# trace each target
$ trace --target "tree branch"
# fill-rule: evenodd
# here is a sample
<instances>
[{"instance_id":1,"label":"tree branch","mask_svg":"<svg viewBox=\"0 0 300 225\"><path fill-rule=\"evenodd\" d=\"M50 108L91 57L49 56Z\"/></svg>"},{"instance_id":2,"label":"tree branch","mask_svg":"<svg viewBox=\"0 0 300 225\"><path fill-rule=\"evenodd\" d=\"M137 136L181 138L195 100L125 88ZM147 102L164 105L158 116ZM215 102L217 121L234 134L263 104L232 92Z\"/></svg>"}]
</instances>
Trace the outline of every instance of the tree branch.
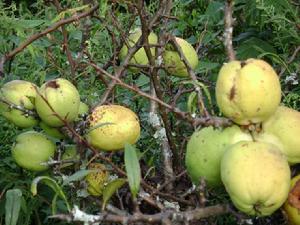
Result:
<instances>
[{"instance_id":1,"label":"tree branch","mask_svg":"<svg viewBox=\"0 0 300 225\"><path fill-rule=\"evenodd\" d=\"M225 10L224 21L225 25L224 38L224 44L226 49L227 55L230 61L235 60L236 57L235 54L233 47L232 39L233 33L233 19L232 15L233 13L233 9L234 1L232 0L226 0L225 3Z\"/></svg>"}]
</instances>

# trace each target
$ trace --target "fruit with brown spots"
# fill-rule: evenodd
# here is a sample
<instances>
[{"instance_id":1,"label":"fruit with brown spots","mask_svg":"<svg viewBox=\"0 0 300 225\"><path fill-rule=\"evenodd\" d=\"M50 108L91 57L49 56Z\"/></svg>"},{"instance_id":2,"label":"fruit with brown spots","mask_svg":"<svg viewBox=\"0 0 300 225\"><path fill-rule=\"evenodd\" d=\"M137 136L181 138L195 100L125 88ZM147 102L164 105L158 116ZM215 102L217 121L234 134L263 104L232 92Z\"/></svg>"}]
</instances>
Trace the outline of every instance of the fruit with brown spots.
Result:
<instances>
[{"instance_id":1,"label":"fruit with brown spots","mask_svg":"<svg viewBox=\"0 0 300 225\"><path fill-rule=\"evenodd\" d=\"M241 125L248 125L252 123L259 123L265 120L273 114L279 105L281 97L281 88L278 76L273 68L265 61L257 59L249 59L243 62L239 61L232 61L223 65L219 73L216 85L216 100L221 112L227 117L231 119L235 122Z\"/></svg>"},{"instance_id":2,"label":"fruit with brown spots","mask_svg":"<svg viewBox=\"0 0 300 225\"><path fill-rule=\"evenodd\" d=\"M106 183L108 181L109 175L108 171L106 169L105 165L104 165L100 163L91 163L88 169L93 170L94 170L87 175L85 181L86 179L87 185L87 190L89 193L90 194L94 196L101 196Z\"/></svg>"},{"instance_id":3,"label":"fruit with brown spots","mask_svg":"<svg viewBox=\"0 0 300 225\"><path fill-rule=\"evenodd\" d=\"M79 94L76 88L72 83L65 79L60 78L53 80L49 81L42 85L36 98L35 104L37 112L42 120L48 125L54 127L59 127L64 124L61 119L65 120L67 122L72 122L77 118L79 109L80 99Z\"/></svg>"},{"instance_id":4,"label":"fruit with brown spots","mask_svg":"<svg viewBox=\"0 0 300 225\"><path fill-rule=\"evenodd\" d=\"M136 114L131 110L125 107L118 105L103 105L95 108L92 112L89 117L90 128L86 136L89 143L96 148L100 150L106 150L106 151L123 149L126 143L132 144L136 143L140 135L140 125L139 120Z\"/></svg>"},{"instance_id":5,"label":"fruit with brown spots","mask_svg":"<svg viewBox=\"0 0 300 225\"><path fill-rule=\"evenodd\" d=\"M243 131L237 126L233 126L223 129L224 130L211 127L207 127L202 129L198 131L195 131L188 142L186 156L185 160L187 171L192 180L194 184L198 184L201 178L204 178L208 185L209 186L219 186L222 184L220 174L220 165L221 159L227 147L238 142L242 140L253 140L250 134Z\"/></svg>"},{"instance_id":6,"label":"fruit with brown spots","mask_svg":"<svg viewBox=\"0 0 300 225\"><path fill-rule=\"evenodd\" d=\"M290 183L290 169L286 158L276 146L269 143L248 141L242 141L233 145L227 149L221 161L221 179L234 205L241 211L249 215L262 216L270 215L284 203L288 195Z\"/></svg>"},{"instance_id":7,"label":"fruit with brown spots","mask_svg":"<svg viewBox=\"0 0 300 225\"><path fill-rule=\"evenodd\" d=\"M283 207L285 214L288 220L288 224L291 225L300 225L300 212L299 214L300 208L300 175L296 175L291 181L291 184L290 189L289 196L285 203Z\"/></svg>"},{"instance_id":8,"label":"fruit with brown spots","mask_svg":"<svg viewBox=\"0 0 300 225\"><path fill-rule=\"evenodd\" d=\"M17 107L20 107L26 110L30 110L34 111L35 108L34 103L36 96L36 85L30 82L22 80L13 80L3 85L3 86L0 90L0 111L1 115L19 127L24 128L32 127L38 123L38 119L33 117L34 116L29 115L25 112L10 106L13 105Z\"/></svg>"},{"instance_id":9,"label":"fruit with brown spots","mask_svg":"<svg viewBox=\"0 0 300 225\"><path fill-rule=\"evenodd\" d=\"M262 132L255 134L255 139L261 141L273 143L275 145L285 154L290 164L300 163L300 140L299 136L300 132L300 112L290 108L283 106L279 106L274 114L262 123Z\"/></svg>"}]
</instances>

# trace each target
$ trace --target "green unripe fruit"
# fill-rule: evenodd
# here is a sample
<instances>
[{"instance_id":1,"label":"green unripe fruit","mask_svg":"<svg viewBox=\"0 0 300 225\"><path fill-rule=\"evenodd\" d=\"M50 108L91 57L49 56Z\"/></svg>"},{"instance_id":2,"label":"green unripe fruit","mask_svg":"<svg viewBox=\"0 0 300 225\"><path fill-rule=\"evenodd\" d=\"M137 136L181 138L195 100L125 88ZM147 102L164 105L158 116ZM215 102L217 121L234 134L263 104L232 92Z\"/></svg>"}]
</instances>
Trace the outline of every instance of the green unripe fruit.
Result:
<instances>
[{"instance_id":1,"label":"green unripe fruit","mask_svg":"<svg viewBox=\"0 0 300 225\"><path fill-rule=\"evenodd\" d=\"M65 150L61 158L63 160L78 160L80 159L80 155L77 153L76 146L74 145L66 145L65 148ZM69 162L71 163L65 163L60 167L63 168L73 165L73 163Z\"/></svg>"},{"instance_id":2,"label":"green unripe fruit","mask_svg":"<svg viewBox=\"0 0 300 225\"><path fill-rule=\"evenodd\" d=\"M63 139L65 137L63 133L62 134L58 128L48 126L47 124L42 121L39 124L39 125L43 130L46 134L54 138L59 139Z\"/></svg>"},{"instance_id":3,"label":"green unripe fruit","mask_svg":"<svg viewBox=\"0 0 300 225\"><path fill-rule=\"evenodd\" d=\"M266 61L255 59L249 59L243 62L237 61L232 61L222 66L222 67L219 73L216 85L216 98L218 106L224 115L240 125L248 125L252 123L259 123L265 120L273 114L279 105L281 97L281 88L278 76L272 67Z\"/></svg>"},{"instance_id":4,"label":"green unripe fruit","mask_svg":"<svg viewBox=\"0 0 300 225\"><path fill-rule=\"evenodd\" d=\"M224 185L234 205L241 211L249 215L262 216L270 215L282 205L287 198L289 192L290 180L291 175L289 165L286 158L276 146L265 142L241 141L228 148L223 156L221 163L221 177Z\"/></svg>"},{"instance_id":5,"label":"green unripe fruit","mask_svg":"<svg viewBox=\"0 0 300 225\"><path fill-rule=\"evenodd\" d=\"M46 82L39 90L39 93L36 98L35 104L37 112L42 120L48 125L54 127L59 127L64 124L54 113L49 106L50 105L57 114L63 119L68 122L72 122L77 118L78 114L80 101L80 97L78 92L76 88L72 83L67 80L60 78ZM45 102L48 101L49 105Z\"/></svg>"},{"instance_id":6,"label":"green unripe fruit","mask_svg":"<svg viewBox=\"0 0 300 225\"><path fill-rule=\"evenodd\" d=\"M133 56L130 60L131 65L132 64L147 65L149 64L149 61L146 53L144 48L140 48ZM136 29L129 35L128 40L129 47L131 47L135 45L142 34L142 32L140 29ZM119 56L120 60L123 61L127 55L128 53L128 49L126 45L124 44L120 51ZM157 44L158 40L158 38L156 34L152 32L151 32L148 37L148 42L153 45ZM155 54L155 47L151 47L150 50L152 55L154 56ZM137 70L139 69L132 67L131 67L129 68L135 72L139 71Z\"/></svg>"},{"instance_id":7,"label":"green unripe fruit","mask_svg":"<svg viewBox=\"0 0 300 225\"><path fill-rule=\"evenodd\" d=\"M163 58L166 69L170 75L172 75L180 77L188 77L188 71L184 63L181 59L180 54L175 50L173 46L169 44L166 49L163 55ZM183 39L176 37L176 41L181 48L183 54L189 63L192 69L194 70L197 66L199 62L198 58L197 53L191 44L189 43Z\"/></svg>"},{"instance_id":8,"label":"green unripe fruit","mask_svg":"<svg viewBox=\"0 0 300 225\"><path fill-rule=\"evenodd\" d=\"M35 110L34 102L36 97L36 85L30 82L21 80L13 80L3 85L3 86L0 90L0 111L1 115L19 127L24 128L32 127L38 123L38 120L32 116L27 115L20 110L10 107L6 102L8 102L16 106L29 110Z\"/></svg>"},{"instance_id":9,"label":"green unripe fruit","mask_svg":"<svg viewBox=\"0 0 300 225\"><path fill-rule=\"evenodd\" d=\"M47 165L42 165L42 163L49 161L50 157L53 157L55 152L56 147L54 143L49 140L46 136L40 133L33 131L28 131L18 135L14 144L12 147L12 156L16 163L21 167L28 170L33 171L43 171L49 168Z\"/></svg>"},{"instance_id":10,"label":"green unripe fruit","mask_svg":"<svg viewBox=\"0 0 300 225\"><path fill-rule=\"evenodd\" d=\"M267 120L262 123L262 130L260 133L256 134L255 139L259 141L269 142L277 146L283 153L291 164L300 163L300 139L298 135L300 134L300 112L284 106L279 106L274 114L270 116Z\"/></svg>"},{"instance_id":11,"label":"green unripe fruit","mask_svg":"<svg viewBox=\"0 0 300 225\"><path fill-rule=\"evenodd\" d=\"M233 126L224 129L224 130L219 129L215 129L212 127L207 127L193 133L187 145L187 149L185 161L188 173L192 180L194 184L198 184L201 178L204 178L208 186L219 186L222 184L220 174L220 167L221 159L227 147L242 140L253 140L250 134L242 131L238 126Z\"/></svg>"}]
</instances>

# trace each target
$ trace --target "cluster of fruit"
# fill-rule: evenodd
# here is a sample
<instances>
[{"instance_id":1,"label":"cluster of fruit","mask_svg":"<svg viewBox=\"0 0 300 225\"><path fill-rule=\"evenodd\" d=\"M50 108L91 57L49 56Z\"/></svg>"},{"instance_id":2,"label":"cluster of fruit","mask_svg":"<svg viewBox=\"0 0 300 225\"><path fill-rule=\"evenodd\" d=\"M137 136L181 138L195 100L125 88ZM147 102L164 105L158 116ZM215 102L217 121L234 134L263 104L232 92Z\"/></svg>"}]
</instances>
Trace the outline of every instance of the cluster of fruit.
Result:
<instances>
[{"instance_id":1,"label":"cluster of fruit","mask_svg":"<svg viewBox=\"0 0 300 225\"><path fill-rule=\"evenodd\" d=\"M32 171L43 171L49 168L47 161L55 157L56 150L55 139L66 139L66 142L71 142L60 128L63 126L71 126L80 122L89 111L89 106L80 101L80 97L77 89L70 81L59 78L47 82L39 88L34 84L30 82L22 80L14 80L4 84L0 91L0 114L8 120L21 128L36 128L43 131L39 132L32 129L24 132L18 135L12 147L12 154L13 158L18 165L23 168ZM126 143L134 144L138 139L140 135L140 127L139 120L136 114L128 108L118 105L103 105L93 108L87 118L87 126L83 132L86 139L89 144L96 149L108 151L123 149ZM101 193L101 186L108 176L102 166L98 166L96 171L87 176L88 190L91 194L97 194ZM80 157L74 144L64 145L63 153L61 159L66 161L79 160ZM73 163L64 163L61 168L69 166Z\"/></svg>"},{"instance_id":2,"label":"cluster of fruit","mask_svg":"<svg viewBox=\"0 0 300 225\"><path fill-rule=\"evenodd\" d=\"M164 51L162 55L163 62L165 68L168 73L174 76L181 77L188 77L188 71L180 55L176 49L172 44L167 44ZM199 63L197 53L191 44L182 38L176 37L175 39L178 46L180 46L183 56L184 56L192 69L195 69ZM138 29L132 31L129 37L129 41L128 45L124 45L120 51L119 58L123 61L128 54L128 50L127 46L130 47L134 46L142 35L142 31L138 27ZM131 64L142 65L148 65L149 61L146 52L144 48L140 48L133 56L130 61ZM148 41L150 46L154 45L158 45L158 38L155 33L151 32L148 37ZM151 54L154 56L156 52L155 47L150 47ZM130 69L135 72L139 70L135 67L131 66Z\"/></svg>"},{"instance_id":3,"label":"cluster of fruit","mask_svg":"<svg viewBox=\"0 0 300 225\"><path fill-rule=\"evenodd\" d=\"M247 214L261 216L269 215L279 208L287 200L291 183L290 165L300 162L300 140L298 136L300 132L300 112L280 105L281 95L281 88L278 76L272 67L263 60L249 59L245 61L232 61L224 65L219 73L216 85L216 100L221 112L236 124L223 129L208 127L194 132L187 145L186 160L186 168L194 184L198 184L201 179L205 179L208 186L214 187L224 185L233 203L238 209Z\"/></svg>"}]
</instances>

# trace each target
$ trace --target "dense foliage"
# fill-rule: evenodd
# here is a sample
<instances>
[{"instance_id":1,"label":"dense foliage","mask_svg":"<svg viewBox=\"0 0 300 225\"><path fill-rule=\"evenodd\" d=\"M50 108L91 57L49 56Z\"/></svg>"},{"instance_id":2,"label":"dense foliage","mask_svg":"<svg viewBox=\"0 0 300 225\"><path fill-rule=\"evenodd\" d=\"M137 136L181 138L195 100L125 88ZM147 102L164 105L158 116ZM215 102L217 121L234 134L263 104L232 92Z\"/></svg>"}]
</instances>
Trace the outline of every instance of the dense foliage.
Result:
<instances>
[{"instance_id":1,"label":"dense foliage","mask_svg":"<svg viewBox=\"0 0 300 225\"><path fill-rule=\"evenodd\" d=\"M92 66L85 64L93 62L112 74L123 64L118 59L117 54L130 30L140 26L141 22L134 9L129 7L125 1L117 1L99 0L99 7L92 17L87 17L65 25L37 39L4 64L4 76L0 77L0 87L6 82L17 79L28 80L40 86L46 81L60 77L71 81L76 85L82 100L90 106L95 106L101 99L107 88L101 77ZM249 58L262 58L271 64L279 75L282 88L282 102L290 107L300 111L300 90L299 86L300 66L300 27L299 2L290 0L235 0L233 15L234 19L233 45L238 59L243 60ZM28 172L17 166L11 156L11 147L17 134L24 132L0 116L0 224L5 224L7 190L18 189L22 192L20 211L17 224L67 224L67 222L49 218L52 214L66 213L69 205L77 205L87 213L97 214L101 207L100 198L92 197L87 194L85 181L78 174L74 181L63 185L64 181L77 171L86 169L89 161L104 162L94 156L93 152L87 149L81 150L81 159L74 166L63 169L58 165L45 172L39 173ZM224 23L224 0L174 0L168 24L155 24L154 32L159 33L163 29L172 34L185 39L195 47L200 61L195 71L200 87L203 91L205 105L211 115L217 116L221 115L216 106L214 91L218 71L224 62L228 61L223 41ZM88 9L87 3L92 1L74 1L70 0L56 1L2 1L0 3L0 57L11 51L33 35L45 30L54 23L80 13ZM141 136L136 146L143 178L154 187L163 184L164 165L159 136L149 120L150 100L121 86L116 86L106 102L124 105L137 113L141 123ZM185 112L203 116L203 110L198 108L193 84L188 80L168 75L164 70L159 70L159 77L163 101ZM177 175L183 173L186 142L196 128L170 111L167 116L176 152L173 163L174 170ZM235 224L248 222L254 224L285 224L283 216L279 210L269 218L251 218L235 213L203 219L203 224ZM169 193L184 201L178 203L175 199L166 198L171 208L179 206L184 210L191 206L187 202L200 204L197 191L186 192L193 186L187 174L182 176L174 182L174 190ZM149 94L151 84L149 74L128 70L122 81ZM30 188L33 179L38 176L48 176L57 182L66 196L67 202L56 194L46 183L39 185L37 195L33 196ZM132 212L134 203L130 199L129 186L125 185L110 200L117 206ZM205 189L206 206L230 202L224 189ZM107 153L103 154L124 170L123 152L111 154ZM149 0L145 7L150 18L159 8L159 0ZM157 213L157 209L146 202L140 201L141 212L149 214ZM64 142L56 138L57 147L72 143L71 138ZM111 176L118 176L111 167ZM42 131L37 125L34 130ZM293 172L297 172L297 164Z\"/></svg>"}]
</instances>

